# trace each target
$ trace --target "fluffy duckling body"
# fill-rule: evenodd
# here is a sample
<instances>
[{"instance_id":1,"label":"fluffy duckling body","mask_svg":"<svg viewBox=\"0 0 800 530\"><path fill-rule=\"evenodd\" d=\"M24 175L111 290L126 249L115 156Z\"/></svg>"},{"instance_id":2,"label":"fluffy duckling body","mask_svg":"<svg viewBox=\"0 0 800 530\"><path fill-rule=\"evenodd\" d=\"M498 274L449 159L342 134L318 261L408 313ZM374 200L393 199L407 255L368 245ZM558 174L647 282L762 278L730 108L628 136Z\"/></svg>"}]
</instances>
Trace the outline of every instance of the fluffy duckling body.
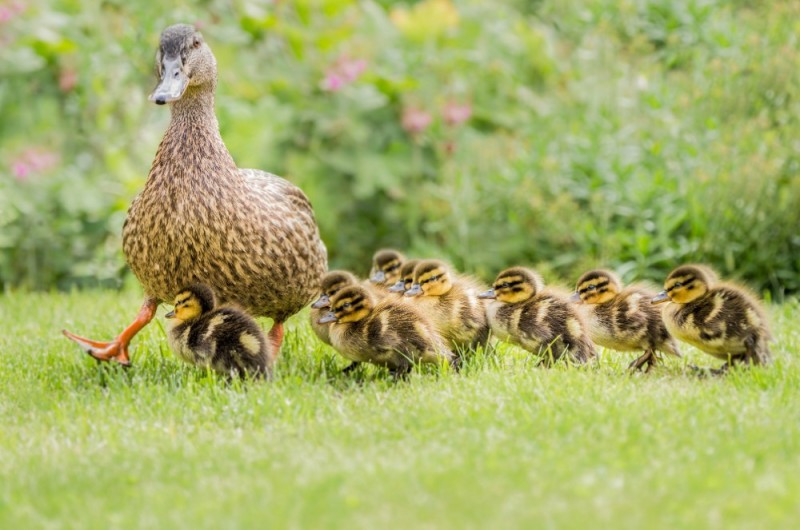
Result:
<instances>
[{"instance_id":1,"label":"fluffy duckling body","mask_svg":"<svg viewBox=\"0 0 800 530\"><path fill-rule=\"evenodd\" d=\"M405 293L406 297L414 298L414 303L423 313L431 318L440 334L460 356L464 350L485 344L488 339L490 328L486 313L486 302L478 297L487 287L470 277L457 275L444 262L437 260L422 260L414 268L412 285Z\"/></svg>"},{"instance_id":2,"label":"fluffy duckling body","mask_svg":"<svg viewBox=\"0 0 800 530\"><path fill-rule=\"evenodd\" d=\"M684 265L672 271L665 281L665 290L652 299L652 303L672 302L664 308L663 317L668 331L676 338L694 346L707 354L726 361L722 371L737 362L752 364L767 364L772 359L768 344L772 337L764 309L758 299L741 286L728 282L718 282L716 273L705 265Z\"/></svg>"},{"instance_id":3,"label":"fluffy duckling body","mask_svg":"<svg viewBox=\"0 0 800 530\"><path fill-rule=\"evenodd\" d=\"M596 353L586 325L574 304L559 292L544 288L543 279L534 271L521 267L512 267L499 274L490 290L479 296L494 300L489 306L487 312L492 331L500 339L514 343L535 354L542 356L546 366L566 354L574 363L584 363L594 357Z\"/></svg>"},{"instance_id":4,"label":"fluffy duckling body","mask_svg":"<svg viewBox=\"0 0 800 530\"><path fill-rule=\"evenodd\" d=\"M397 251L392 249L382 249L375 252L370 273L369 280L376 285L386 288L394 285L400 277L400 269L406 259L404 255Z\"/></svg>"},{"instance_id":5,"label":"fluffy duckling body","mask_svg":"<svg viewBox=\"0 0 800 530\"><path fill-rule=\"evenodd\" d=\"M274 356L270 350L270 345L256 321L247 313L232 307L217 307L214 292L206 285L196 284L182 289L174 300L174 310L165 315L170 320L169 343L176 355L187 363L210 368L225 375L243 377L247 374L257 377L268 377L271 373L271 369Z\"/></svg>"},{"instance_id":6,"label":"fluffy duckling body","mask_svg":"<svg viewBox=\"0 0 800 530\"><path fill-rule=\"evenodd\" d=\"M331 312L321 319L323 323L331 321L330 339L333 346L346 358L356 363L366 362L388 368L394 376L401 376L409 372L413 364L418 362L429 363L452 362L453 354L428 320L412 306L389 299L378 301L364 286L350 286L339 291L331 300Z\"/></svg>"},{"instance_id":7,"label":"fluffy duckling body","mask_svg":"<svg viewBox=\"0 0 800 530\"><path fill-rule=\"evenodd\" d=\"M610 271L599 269L584 273L578 281L572 300L580 303L591 338L598 345L618 351L644 351L642 355L631 363L630 368L648 370L659 361L656 351L660 351L680 357L680 353L675 339L669 334L662 319L661 310L649 301L657 294L639 286L631 286L624 288L618 277Z\"/></svg>"},{"instance_id":8,"label":"fluffy duckling body","mask_svg":"<svg viewBox=\"0 0 800 530\"><path fill-rule=\"evenodd\" d=\"M195 281L210 285L222 302L233 302L255 315L268 316L276 322L268 335L277 352L283 337L283 322L308 304L317 292L320 279L327 268L327 252L320 238L313 210L305 194L293 184L277 176L258 170L238 168L222 139L214 109L215 90L217 82L217 61L201 34L190 25L178 24L169 27L162 33L156 59L159 82L150 97L151 101L171 107L171 120L158 149L143 190L132 202L122 232L123 249L127 262L144 289L145 299L137 319L111 342L98 342L64 331L65 335L99 360L129 363L128 346L134 335L151 321L160 302L171 301L183 286L178 282Z\"/></svg>"}]
</instances>

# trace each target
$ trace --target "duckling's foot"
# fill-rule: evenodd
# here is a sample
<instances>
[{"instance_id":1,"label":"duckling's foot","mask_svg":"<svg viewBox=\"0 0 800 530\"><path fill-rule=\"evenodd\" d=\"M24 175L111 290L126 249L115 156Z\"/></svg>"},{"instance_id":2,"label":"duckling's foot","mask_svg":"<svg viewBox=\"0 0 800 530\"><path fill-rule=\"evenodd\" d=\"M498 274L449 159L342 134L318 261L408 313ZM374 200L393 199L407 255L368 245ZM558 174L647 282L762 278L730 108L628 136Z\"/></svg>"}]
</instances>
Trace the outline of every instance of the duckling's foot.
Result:
<instances>
[{"instance_id":1,"label":"duckling's foot","mask_svg":"<svg viewBox=\"0 0 800 530\"><path fill-rule=\"evenodd\" d=\"M275 321L272 327L268 333L267 337L272 347L273 360L278 357L284 336L284 330L282 322Z\"/></svg>"},{"instance_id":2,"label":"duckling's foot","mask_svg":"<svg viewBox=\"0 0 800 530\"><path fill-rule=\"evenodd\" d=\"M351 364L350 364L341 371L342 374L346 374L351 372L355 370L359 367L360 363L358 362L351 362Z\"/></svg>"},{"instance_id":3,"label":"duckling's foot","mask_svg":"<svg viewBox=\"0 0 800 530\"><path fill-rule=\"evenodd\" d=\"M633 371L640 370L646 373L656 364L658 359L655 353L648 351L633 361L628 366L629 370Z\"/></svg>"},{"instance_id":4,"label":"duckling's foot","mask_svg":"<svg viewBox=\"0 0 800 530\"><path fill-rule=\"evenodd\" d=\"M61 330L64 335L75 342L87 353L99 361L113 361L125 366L130 366L130 360L128 350L129 343L136 334L152 320L158 306L158 302L148 298L143 304L135 320L115 339L109 342L94 341L74 334L66 330Z\"/></svg>"}]
</instances>

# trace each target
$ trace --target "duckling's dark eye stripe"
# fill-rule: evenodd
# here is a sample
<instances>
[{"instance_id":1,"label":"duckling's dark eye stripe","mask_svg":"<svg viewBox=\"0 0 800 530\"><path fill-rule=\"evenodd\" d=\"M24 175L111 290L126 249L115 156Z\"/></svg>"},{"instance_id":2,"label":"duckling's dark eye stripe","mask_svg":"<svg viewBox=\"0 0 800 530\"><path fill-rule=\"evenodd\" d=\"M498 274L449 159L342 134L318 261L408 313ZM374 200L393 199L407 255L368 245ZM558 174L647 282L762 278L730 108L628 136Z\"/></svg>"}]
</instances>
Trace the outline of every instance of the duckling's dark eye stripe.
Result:
<instances>
[{"instance_id":1,"label":"duckling's dark eye stripe","mask_svg":"<svg viewBox=\"0 0 800 530\"><path fill-rule=\"evenodd\" d=\"M521 284L524 283L523 280L514 280L514 281L499 283L496 285L495 289L508 288L512 288Z\"/></svg>"},{"instance_id":2,"label":"duckling's dark eye stripe","mask_svg":"<svg viewBox=\"0 0 800 530\"><path fill-rule=\"evenodd\" d=\"M438 274L440 275L433 276L426 279L420 282L420 285L423 285L433 281L436 281L442 278L443 274Z\"/></svg>"},{"instance_id":3,"label":"duckling's dark eye stripe","mask_svg":"<svg viewBox=\"0 0 800 530\"><path fill-rule=\"evenodd\" d=\"M383 268L384 272L391 272L399 268L402 265L399 263L395 263L389 266L384 269Z\"/></svg>"}]
</instances>

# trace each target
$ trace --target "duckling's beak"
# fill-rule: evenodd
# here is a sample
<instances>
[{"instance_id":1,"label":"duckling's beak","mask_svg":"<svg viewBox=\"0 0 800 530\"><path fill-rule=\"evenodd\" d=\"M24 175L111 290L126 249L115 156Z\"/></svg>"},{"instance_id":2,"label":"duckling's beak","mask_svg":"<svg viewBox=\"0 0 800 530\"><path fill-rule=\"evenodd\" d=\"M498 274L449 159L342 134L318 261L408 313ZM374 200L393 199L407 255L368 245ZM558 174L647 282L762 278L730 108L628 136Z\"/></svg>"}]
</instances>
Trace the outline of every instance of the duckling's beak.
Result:
<instances>
[{"instance_id":1,"label":"duckling's beak","mask_svg":"<svg viewBox=\"0 0 800 530\"><path fill-rule=\"evenodd\" d=\"M667 291L661 291L661 292L651 299L651 303L654 304L659 304L665 302L669 300L669 295L668 297Z\"/></svg>"},{"instance_id":2,"label":"duckling's beak","mask_svg":"<svg viewBox=\"0 0 800 530\"><path fill-rule=\"evenodd\" d=\"M583 302L579 293L575 292L570 296L568 300L572 303L576 303L579 304L583 303Z\"/></svg>"},{"instance_id":3,"label":"duckling's beak","mask_svg":"<svg viewBox=\"0 0 800 530\"><path fill-rule=\"evenodd\" d=\"M323 324L329 323L338 321L334 313L332 312L328 312L318 320L318 323Z\"/></svg>"},{"instance_id":4,"label":"duckling's beak","mask_svg":"<svg viewBox=\"0 0 800 530\"><path fill-rule=\"evenodd\" d=\"M180 58L167 58L162 59L163 75L159 83L148 99L159 105L164 105L165 103L177 101L181 98L189 83L189 78L184 71Z\"/></svg>"},{"instance_id":5,"label":"duckling's beak","mask_svg":"<svg viewBox=\"0 0 800 530\"><path fill-rule=\"evenodd\" d=\"M402 280L400 280L390 287L387 289L391 292L395 292L402 293L405 291L405 282Z\"/></svg>"},{"instance_id":6,"label":"duckling's beak","mask_svg":"<svg viewBox=\"0 0 800 530\"><path fill-rule=\"evenodd\" d=\"M486 299L496 299L496 294L494 290L495 289L489 289L489 290L479 294L477 298Z\"/></svg>"},{"instance_id":7,"label":"duckling's beak","mask_svg":"<svg viewBox=\"0 0 800 530\"><path fill-rule=\"evenodd\" d=\"M423 294L423 292L419 283L414 283L409 290L405 291L404 295L407 297L413 297L418 296Z\"/></svg>"},{"instance_id":8,"label":"duckling's beak","mask_svg":"<svg viewBox=\"0 0 800 530\"><path fill-rule=\"evenodd\" d=\"M174 310L172 311L171 311L166 314L165 313L165 318L170 319L175 318L176 316L176 314Z\"/></svg>"},{"instance_id":9,"label":"duckling's beak","mask_svg":"<svg viewBox=\"0 0 800 530\"><path fill-rule=\"evenodd\" d=\"M384 282L386 278L385 275L384 271L380 270L374 273L370 276L369 280L374 283L380 283Z\"/></svg>"},{"instance_id":10,"label":"duckling's beak","mask_svg":"<svg viewBox=\"0 0 800 530\"><path fill-rule=\"evenodd\" d=\"M324 294L319 297L319 299L310 306L315 309L325 308L330 306L330 300L328 294Z\"/></svg>"}]
</instances>

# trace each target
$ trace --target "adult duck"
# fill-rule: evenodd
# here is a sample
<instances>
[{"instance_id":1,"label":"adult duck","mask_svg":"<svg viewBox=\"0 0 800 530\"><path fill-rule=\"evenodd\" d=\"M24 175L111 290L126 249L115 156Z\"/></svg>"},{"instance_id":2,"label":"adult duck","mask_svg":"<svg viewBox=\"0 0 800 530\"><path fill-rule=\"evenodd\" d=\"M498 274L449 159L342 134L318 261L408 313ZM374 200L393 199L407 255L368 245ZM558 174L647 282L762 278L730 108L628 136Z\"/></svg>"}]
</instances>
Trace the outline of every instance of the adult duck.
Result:
<instances>
[{"instance_id":1,"label":"adult duck","mask_svg":"<svg viewBox=\"0 0 800 530\"><path fill-rule=\"evenodd\" d=\"M216 292L221 303L233 302L255 315L270 317L275 321L267 337L277 353L283 338L283 322L310 302L318 292L320 279L327 268L327 252L321 240L311 205L302 191L284 179L258 170L237 168L221 137L214 109L214 97L217 78L216 59L200 33L191 26L181 24L168 27L162 34L156 60L159 83L149 99L159 105L170 104L171 121L157 152L144 189L131 204L123 230L123 249L128 263L145 290L144 302L135 320L111 342L99 342L80 337L64 330L64 334L98 360L130 364L128 349L132 337L151 321L160 302L172 300L186 282L207 284Z\"/></svg>"}]
</instances>

